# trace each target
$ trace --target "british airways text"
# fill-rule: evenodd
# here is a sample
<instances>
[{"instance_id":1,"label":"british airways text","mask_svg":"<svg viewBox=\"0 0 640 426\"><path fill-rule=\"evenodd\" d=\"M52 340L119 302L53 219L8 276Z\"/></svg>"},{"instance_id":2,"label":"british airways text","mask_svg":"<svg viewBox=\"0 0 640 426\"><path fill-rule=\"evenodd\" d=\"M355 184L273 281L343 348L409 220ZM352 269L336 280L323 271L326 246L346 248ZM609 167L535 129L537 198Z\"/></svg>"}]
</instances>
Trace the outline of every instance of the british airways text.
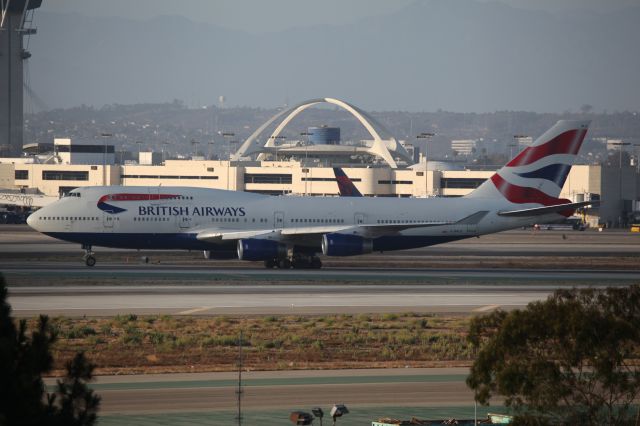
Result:
<instances>
[{"instance_id":1,"label":"british airways text","mask_svg":"<svg viewBox=\"0 0 640 426\"><path fill-rule=\"evenodd\" d=\"M138 214L141 216L215 216L238 217L246 216L245 207L217 207L209 206L199 207L177 206L139 206L139 210Z\"/></svg>"}]
</instances>

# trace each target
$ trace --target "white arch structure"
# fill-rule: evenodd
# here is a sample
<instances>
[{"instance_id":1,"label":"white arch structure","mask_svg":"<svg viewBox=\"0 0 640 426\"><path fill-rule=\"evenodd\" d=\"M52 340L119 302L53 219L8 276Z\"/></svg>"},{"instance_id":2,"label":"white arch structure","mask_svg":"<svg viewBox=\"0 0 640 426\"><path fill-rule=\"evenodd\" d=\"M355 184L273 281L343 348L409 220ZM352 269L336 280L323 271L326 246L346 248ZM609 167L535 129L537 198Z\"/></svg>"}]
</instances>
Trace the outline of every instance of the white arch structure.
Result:
<instances>
[{"instance_id":1,"label":"white arch structure","mask_svg":"<svg viewBox=\"0 0 640 426\"><path fill-rule=\"evenodd\" d=\"M372 137L374 143L367 150L372 154L381 157L393 168L398 168L394 156L402 158L411 163L411 157L404 148L381 124L368 114L355 106L341 100L332 98L317 98L302 102L288 109L279 112L261 126L246 140L232 157L232 161L236 161L240 158L258 152L267 147L274 147L276 139L288 124L299 114L308 108L320 103L328 103L338 106L351 114L362 124ZM267 127L286 114L286 116L275 129L265 144L261 146L257 140Z\"/></svg>"}]
</instances>

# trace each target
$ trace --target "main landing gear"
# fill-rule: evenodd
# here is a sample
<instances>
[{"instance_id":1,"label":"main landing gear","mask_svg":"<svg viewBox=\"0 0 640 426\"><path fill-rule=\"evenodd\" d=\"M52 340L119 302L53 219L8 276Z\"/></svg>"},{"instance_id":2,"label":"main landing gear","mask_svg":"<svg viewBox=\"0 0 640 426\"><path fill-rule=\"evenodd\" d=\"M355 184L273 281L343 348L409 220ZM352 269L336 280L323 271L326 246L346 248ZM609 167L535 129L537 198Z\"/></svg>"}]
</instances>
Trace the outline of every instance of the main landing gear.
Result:
<instances>
[{"instance_id":1,"label":"main landing gear","mask_svg":"<svg viewBox=\"0 0 640 426\"><path fill-rule=\"evenodd\" d=\"M96 263L96 259L94 255L95 254L92 250L91 246L89 245L83 245L82 247L85 251L85 253L83 257L83 261L84 261L86 266L91 267L93 267Z\"/></svg>"},{"instance_id":2,"label":"main landing gear","mask_svg":"<svg viewBox=\"0 0 640 426\"><path fill-rule=\"evenodd\" d=\"M323 266L320 258L314 255L313 256L295 255L291 259L287 258L265 260L264 263L265 268L270 269L276 268L281 269L319 269Z\"/></svg>"}]
</instances>

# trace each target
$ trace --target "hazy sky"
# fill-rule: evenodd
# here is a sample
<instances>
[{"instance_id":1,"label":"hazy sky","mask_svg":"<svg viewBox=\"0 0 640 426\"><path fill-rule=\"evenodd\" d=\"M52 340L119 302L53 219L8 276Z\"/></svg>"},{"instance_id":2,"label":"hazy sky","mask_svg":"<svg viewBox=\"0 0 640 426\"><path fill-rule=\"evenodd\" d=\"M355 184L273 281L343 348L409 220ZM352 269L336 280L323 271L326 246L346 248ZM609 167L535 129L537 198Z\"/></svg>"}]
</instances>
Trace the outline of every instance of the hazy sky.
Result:
<instances>
[{"instance_id":1,"label":"hazy sky","mask_svg":"<svg viewBox=\"0 0 640 426\"><path fill-rule=\"evenodd\" d=\"M50 107L184 100L189 106L213 104L220 95L227 96L227 105L272 106L323 96L345 98L366 109L479 111L516 110L555 112L576 109L591 103L596 111L640 109L640 59L637 54L637 43L640 38L640 0L179 0L44 0L34 19L39 32L30 42L30 87Z\"/></svg>"},{"instance_id":2,"label":"hazy sky","mask_svg":"<svg viewBox=\"0 0 640 426\"><path fill-rule=\"evenodd\" d=\"M366 17L386 14L403 8L417 0L179 0L44 0L41 10L45 11L69 13L74 12L91 16L117 16L144 20L160 15L181 15L193 20L253 32L276 31L296 27L311 26L321 24L346 24ZM579 8L601 11L613 10L638 4L638 0L498 0L515 7L554 12ZM486 2L495 0L480 0Z\"/></svg>"}]
</instances>

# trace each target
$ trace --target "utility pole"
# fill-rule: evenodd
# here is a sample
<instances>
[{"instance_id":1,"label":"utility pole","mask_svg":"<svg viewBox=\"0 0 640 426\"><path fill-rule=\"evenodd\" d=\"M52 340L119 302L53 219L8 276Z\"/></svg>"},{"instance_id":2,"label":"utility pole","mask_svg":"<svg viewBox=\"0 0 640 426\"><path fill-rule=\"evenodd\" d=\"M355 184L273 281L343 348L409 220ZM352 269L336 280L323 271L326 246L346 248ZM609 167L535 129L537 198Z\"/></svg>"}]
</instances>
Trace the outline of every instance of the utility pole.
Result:
<instances>
[{"instance_id":1,"label":"utility pole","mask_svg":"<svg viewBox=\"0 0 640 426\"><path fill-rule=\"evenodd\" d=\"M238 343L238 384L236 392L237 396L237 418L236 416L238 426L242 426L242 422L241 401L243 392L242 387L242 375L243 361L242 354L243 334L241 329L239 336Z\"/></svg>"}]
</instances>

